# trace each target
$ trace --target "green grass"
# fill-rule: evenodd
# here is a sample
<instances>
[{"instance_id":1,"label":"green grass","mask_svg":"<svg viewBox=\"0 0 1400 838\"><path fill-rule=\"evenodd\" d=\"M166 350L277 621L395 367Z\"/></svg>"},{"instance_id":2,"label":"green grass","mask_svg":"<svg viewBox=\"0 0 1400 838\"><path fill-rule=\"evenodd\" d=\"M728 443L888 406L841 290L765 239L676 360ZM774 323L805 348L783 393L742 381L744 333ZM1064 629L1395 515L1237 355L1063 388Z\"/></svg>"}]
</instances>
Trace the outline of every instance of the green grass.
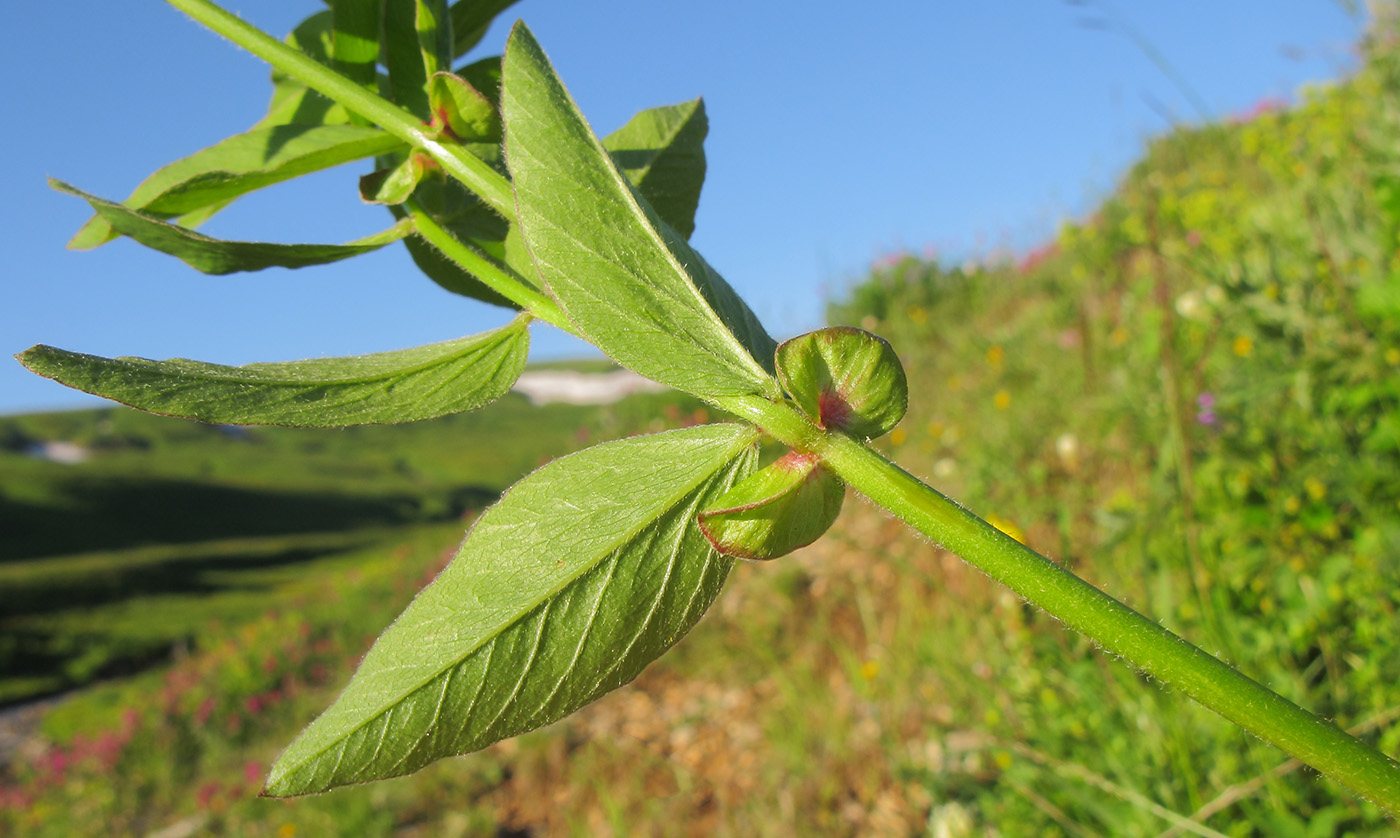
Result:
<instances>
[{"instance_id":1,"label":"green grass","mask_svg":"<svg viewBox=\"0 0 1400 838\"><path fill-rule=\"evenodd\" d=\"M312 580L344 570L345 554L385 549L425 528L442 534L444 545L461 539L463 517L490 504L507 485L542 463L577 447L690 415L699 406L687 397L656 393L597 408L553 404L537 408L514 394L479 412L404 426L373 426L325 431L264 428L231 429L113 409L0 418L0 504L0 588L0 703L12 702L139 670L167 659L172 649L188 645L206 620L239 621L295 600ZM51 463L24 453L34 441L67 441L89 449L90 460L74 465Z\"/></svg>"}]
</instances>

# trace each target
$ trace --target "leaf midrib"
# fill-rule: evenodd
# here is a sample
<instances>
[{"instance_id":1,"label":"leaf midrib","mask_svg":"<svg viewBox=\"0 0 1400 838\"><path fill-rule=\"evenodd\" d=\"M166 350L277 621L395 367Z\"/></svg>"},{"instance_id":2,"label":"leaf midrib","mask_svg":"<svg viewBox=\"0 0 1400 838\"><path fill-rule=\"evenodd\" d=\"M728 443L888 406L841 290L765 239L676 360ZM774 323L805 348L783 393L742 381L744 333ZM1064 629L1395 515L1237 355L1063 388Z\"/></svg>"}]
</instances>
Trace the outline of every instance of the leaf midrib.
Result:
<instances>
[{"instance_id":1,"label":"leaf midrib","mask_svg":"<svg viewBox=\"0 0 1400 838\"><path fill-rule=\"evenodd\" d=\"M342 748L342 757L349 739L387 713L391 713L411 697L430 686L445 674L454 671L469 657L519 623L605 561L689 495L698 490L746 447L758 439L759 431L751 428L749 432L741 435L725 450L725 456L716 458L717 465L700 480L683 491L669 497L657 514L646 519L638 526L629 529L593 561L580 565L578 572L562 578L560 583L521 607L491 635L487 636L412 686L403 690L391 701L381 702L381 707L287 769L284 778L309 765L336 747ZM521 680L503 705L503 714L526 676L522 674Z\"/></svg>"},{"instance_id":2,"label":"leaf midrib","mask_svg":"<svg viewBox=\"0 0 1400 838\"><path fill-rule=\"evenodd\" d=\"M312 378L273 380L244 377L229 373L197 371L188 374L214 381L246 384L257 383L270 388L303 388L320 386L366 384L404 377L436 367L445 366L466 356L474 350L485 348L493 344L504 345L505 341L501 340L470 342L482 336L470 336L458 339L469 342L465 347L446 355L424 361L415 365L382 373L339 378ZM121 357L108 360L110 363L127 365L158 374L178 375L145 366L171 363L188 359L173 359L162 361L140 358ZM260 373L270 369L286 369L280 364L252 364L241 367L229 367L222 365L207 365L219 370L246 370ZM516 328L515 323L528 319L528 315L521 315L505 327L501 327L501 331L523 328L523 323Z\"/></svg>"},{"instance_id":3,"label":"leaf midrib","mask_svg":"<svg viewBox=\"0 0 1400 838\"><path fill-rule=\"evenodd\" d=\"M753 358L729 327L711 306L693 278L681 263L657 225L666 223L641 205L637 193L590 127L570 94L558 79L549 73L535 74L534 70L549 66L543 50L526 29L530 47L540 56L541 68L527 67L531 71L527 77L532 85L545 87L547 97L559 93L576 130L581 131L590 155L595 158L595 168L601 168L614 186L620 188L626 211L637 218L652 248L659 251L670 268L683 279L684 293L698 303L696 309L716 327L730 347L730 357L722 360L748 369L751 384L760 387L759 392L774 396L773 388L760 384L772 378ZM530 113L517 95L511 94L510 99L525 115ZM507 130L507 139L519 133ZM567 313L568 307L561 299L560 305ZM674 241L683 241L677 232ZM596 166L599 157L604 165Z\"/></svg>"}]
</instances>

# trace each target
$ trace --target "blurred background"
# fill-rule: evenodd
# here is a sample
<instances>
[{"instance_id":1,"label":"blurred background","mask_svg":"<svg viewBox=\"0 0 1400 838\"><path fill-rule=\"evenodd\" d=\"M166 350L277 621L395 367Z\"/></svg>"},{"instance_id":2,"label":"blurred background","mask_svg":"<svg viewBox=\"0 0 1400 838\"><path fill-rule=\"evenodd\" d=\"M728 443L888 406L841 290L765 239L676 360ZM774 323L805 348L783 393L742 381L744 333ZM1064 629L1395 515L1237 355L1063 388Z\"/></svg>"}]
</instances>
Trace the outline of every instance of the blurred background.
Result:
<instances>
[{"instance_id":1,"label":"blurred background","mask_svg":"<svg viewBox=\"0 0 1400 838\"><path fill-rule=\"evenodd\" d=\"M707 96L709 177L693 240L781 337L828 323L860 325L890 339L911 375L910 414L880 445L901 464L1010 533L1299 703L1400 754L1400 647L1395 640L1400 541L1400 52L1393 4L1039 2L968 7L896 2L862 17L828 4L585 7L531 0L511 7L471 57L498 52L509 20L526 18L600 133L644 107ZM537 404L516 393L479 412L405 426L323 431L216 427L108 407L10 365L0 382L0 833L31 835L1195 835L1393 835L1379 811L1124 667L855 498L825 540L777 563L739 565L718 604L690 636L631 685L551 727L404 778L290 802L257 799L262 776L282 746L331 700L371 641L448 559L471 517L526 471L602 439L719 419L689 397L650 392L603 404ZM2 12L11 31L61 33L74 60L54 61L51 39L21 38L22 66L46 67L5 96L50 129L41 143L6 134L16 200L4 209L11 297L0 324L14 352L40 340L80 351L240 363L393 349L490 328L506 317L426 283L398 247L328 268L210 279L124 240L81 255L62 250L87 207L43 188L45 173L117 200L153 169L252 124L267 104L266 68L160 5L83 11L29 3ZM219 237L341 242L385 226L385 213L349 198L357 173L347 169L251 196L208 226ZM611 369L578 344L537 330L537 366L588 375ZM282 34L318 5L245 2L235 8L260 27Z\"/></svg>"}]
</instances>

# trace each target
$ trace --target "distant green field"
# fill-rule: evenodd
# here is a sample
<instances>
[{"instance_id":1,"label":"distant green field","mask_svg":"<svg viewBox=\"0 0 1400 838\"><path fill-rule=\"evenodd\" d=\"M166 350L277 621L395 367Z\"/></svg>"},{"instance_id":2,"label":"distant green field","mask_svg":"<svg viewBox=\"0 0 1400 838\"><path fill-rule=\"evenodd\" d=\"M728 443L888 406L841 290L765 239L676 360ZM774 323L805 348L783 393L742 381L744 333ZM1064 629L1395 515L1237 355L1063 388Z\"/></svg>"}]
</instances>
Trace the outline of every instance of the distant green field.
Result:
<instances>
[{"instance_id":1,"label":"distant green field","mask_svg":"<svg viewBox=\"0 0 1400 838\"><path fill-rule=\"evenodd\" d=\"M349 556L400 542L420 529L440 532L444 548L460 538L463 517L489 504L512 482L547 460L582 446L692 415L699 403L677 394L639 395L608 406L533 405L514 393L484 410L423 423L330 430L220 427L144 414L121 408L0 418L0 591L0 705L126 673L165 659L211 620L237 622L306 595L320 574L345 572ZM36 444L68 442L88 452L84 462L67 465L35 456ZM547 367L600 372L612 368L606 361L552 364Z\"/></svg>"}]
</instances>

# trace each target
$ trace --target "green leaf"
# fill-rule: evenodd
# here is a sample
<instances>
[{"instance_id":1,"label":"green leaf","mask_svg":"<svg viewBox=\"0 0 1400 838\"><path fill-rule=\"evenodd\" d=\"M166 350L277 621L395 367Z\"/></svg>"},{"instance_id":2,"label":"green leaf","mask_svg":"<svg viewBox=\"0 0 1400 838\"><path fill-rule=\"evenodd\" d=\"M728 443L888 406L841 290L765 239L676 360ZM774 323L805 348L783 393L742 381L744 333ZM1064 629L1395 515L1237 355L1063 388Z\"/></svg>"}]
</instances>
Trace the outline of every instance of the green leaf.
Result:
<instances>
[{"instance_id":1,"label":"green leaf","mask_svg":"<svg viewBox=\"0 0 1400 838\"><path fill-rule=\"evenodd\" d=\"M683 104L648 109L637 114L624 126L602 140L618 166L661 218L688 239L694 231L694 219L706 171L706 163L703 146L708 129L703 100L697 99Z\"/></svg>"},{"instance_id":2,"label":"green leaf","mask_svg":"<svg viewBox=\"0 0 1400 838\"><path fill-rule=\"evenodd\" d=\"M450 13L453 36L453 57L459 57L465 54L483 38L493 20L506 9L515 4L519 0L458 0L450 7Z\"/></svg>"},{"instance_id":3,"label":"green leaf","mask_svg":"<svg viewBox=\"0 0 1400 838\"><path fill-rule=\"evenodd\" d=\"M453 561L378 640L343 693L279 758L270 771L265 793L280 796L310 793L341 785L410 773L436 759L473 751L556 720L630 680L684 635L716 598L732 563L711 549L694 523L696 513L753 467L757 432L744 425L712 425L607 443L557 460L519 482L476 522Z\"/></svg>"},{"instance_id":4,"label":"green leaf","mask_svg":"<svg viewBox=\"0 0 1400 838\"><path fill-rule=\"evenodd\" d=\"M335 68L344 75L369 90L375 90L377 81L377 64L380 50L379 37L383 0L332 0L332 23L333 31L331 52Z\"/></svg>"},{"instance_id":5,"label":"green leaf","mask_svg":"<svg viewBox=\"0 0 1400 838\"><path fill-rule=\"evenodd\" d=\"M405 143L377 128L348 125L320 126L289 125L238 134L158 170L139 185L123 205L163 219L179 216L207 207L220 206L248 192L309 173L403 148ZM67 245L71 248L84 249L100 246L120 235L100 214L85 224Z\"/></svg>"},{"instance_id":6,"label":"green leaf","mask_svg":"<svg viewBox=\"0 0 1400 838\"><path fill-rule=\"evenodd\" d=\"M507 392L523 370L528 352L528 318L520 317L504 327L483 334L406 350L367 355L232 367L179 359L156 361L139 358L110 359L38 345L17 356L18 360L33 372L71 387L154 413L223 424L268 424L298 427L339 427L362 424L417 421L479 408Z\"/></svg>"},{"instance_id":7,"label":"green leaf","mask_svg":"<svg viewBox=\"0 0 1400 838\"><path fill-rule=\"evenodd\" d=\"M704 398L745 394L780 395L769 371L773 343L756 318L712 268L638 194L591 131L528 29L519 23L511 34L503 64L502 108L506 127L506 154L515 189L519 225L540 276L569 319L587 339L622 364L657 381Z\"/></svg>"},{"instance_id":8,"label":"green leaf","mask_svg":"<svg viewBox=\"0 0 1400 838\"><path fill-rule=\"evenodd\" d=\"M487 98L494 108L499 109L500 99L501 65L501 56L491 56L479 60L457 70L455 74L466 80L474 88Z\"/></svg>"},{"instance_id":9,"label":"green leaf","mask_svg":"<svg viewBox=\"0 0 1400 838\"><path fill-rule=\"evenodd\" d=\"M401 204L409 198L422 180L430 167L435 169L436 165L431 159L419 152L412 152L396 166L386 169L382 169L361 177L359 183L360 196L363 201L370 203L393 205Z\"/></svg>"},{"instance_id":10,"label":"green leaf","mask_svg":"<svg viewBox=\"0 0 1400 838\"><path fill-rule=\"evenodd\" d=\"M793 451L736 485L699 514L698 521L702 532L715 548L726 555L753 560L775 559L814 542L826 532L839 515L845 495L844 482L821 466L818 457Z\"/></svg>"},{"instance_id":11,"label":"green leaf","mask_svg":"<svg viewBox=\"0 0 1400 838\"><path fill-rule=\"evenodd\" d=\"M897 354L883 338L853 327L829 327L799 336L783 343L776 351L776 368L783 386L802 410L821 427L843 431L858 438L871 439L884 435L898 424L907 409L908 393L906 377Z\"/></svg>"},{"instance_id":12,"label":"green leaf","mask_svg":"<svg viewBox=\"0 0 1400 838\"><path fill-rule=\"evenodd\" d=\"M370 252L407 236L411 231L411 225L401 222L383 232L342 245L262 243L218 240L163 221L149 214L87 194L69 185L50 179L50 185L57 190L83 198L113 230L151 248L176 257L203 273L216 275L261 270L271 267L296 268L333 262Z\"/></svg>"},{"instance_id":13,"label":"green leaf","mask_svg":"<svg viewBox=\"0 0 1400 838\"><path fill-rule=\"evenodd\" d=\"M440 72L433 75L429 82L430 105L435 124L448 128L456 140L466 142L500 142L502 126L497 108L486 95L479 91L465 79L453 74Z\"/></svg>"}]
</instances>

